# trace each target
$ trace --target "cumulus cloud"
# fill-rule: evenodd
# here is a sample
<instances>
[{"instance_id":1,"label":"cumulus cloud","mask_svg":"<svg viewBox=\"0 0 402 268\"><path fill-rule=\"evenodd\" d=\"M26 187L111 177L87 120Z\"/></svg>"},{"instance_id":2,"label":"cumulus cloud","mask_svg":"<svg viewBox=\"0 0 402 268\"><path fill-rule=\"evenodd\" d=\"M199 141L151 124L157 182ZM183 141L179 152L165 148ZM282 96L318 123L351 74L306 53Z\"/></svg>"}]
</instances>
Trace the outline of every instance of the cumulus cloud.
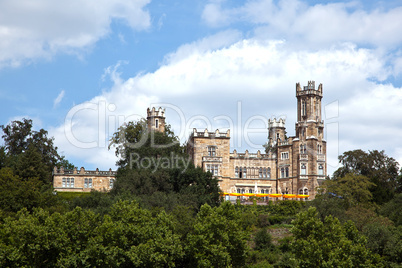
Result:
<instances>
[{"instance_id":1,"label":"cumulus cloud","mask_svg":"<svg viewBox=\"0 0 402 268\"><path fill-rule=\"evenodd\" d=\"M254 24L257 28L255 30L257 34L264 38L283 38L297 42L298 45L308 47L317 47L335 43L348 41L359 44L392 47L402 42L402 36L398 33L402 32L402 7L398 7L387 10L379 9L368 11L363 10L357 2L318 4L309 7L304 1L294 0L282 0L277 2L270 0L252 0L239 7L225 7L226 1L212 2L205 5L202 16L203 21L213 27L220 27L239 22L246 22Z\"/></svg>"},{"instance_id":2,"label":"cumulus cloud","mask_svg":"<svg viewBox=\"0 0 402 268\"><path fill-rule=\"evenodd\" d=\"M112 152L107 151L107 140L116 129L125 121L146 116L146 108L152 105L167 105L167 120L172 126L176 134L183 133L180 137L183 143L193 127L214 129L219 128L232 130L232 149L256 151L266 142L266 119L274 117L286 117L288 135L294 135L294 126L296 115L295 83L300 81L303 86L309 79L324 84L324 93L323 106L333 109L331 113L323 114L326 125L329 148L337 153L328 155L333 170L337 164L336 156L346 150L360 149L385 149L390 156L402 151L397 140L400 134L402 98L400 88L378 82L392 74L392 70L386 69L386 59L377 50L359 48L348 43L317 51L303 50L295 50L283 40L269 40L241 39L228 45L216 45L209 49L202 40L178 48L176 52L167 56L163 65L154 72L139 74L126 80L120 77L115 65L105 71L115 84L112 88L69 113L65 124L55 129L54 134L58 146L67 153L79 157L87 162L109 168L116 159ZM254 124L261 131L248 136L246 130L248 122L255 119ZM82 149L87 145L94 148ZM381 138L381 144L374 143Z\"/></svg>"},{"instance_id":3,"label":"cumulus cloud","mask_svg":"<svg viewBox=\"0 0 402 268\"><path fill-rule=\"evenodd\" d=\"M143 9L151 0L133 0L69 1L58 2L47 0L34 1L25 0L21 1L0 1L0 66L18 66L23 62L39 58L48 58L58 52L74 53L87 48L109 33L112 20L120 20L134 30L140 30L147 29L150 25L150 15Z\"/></svg>"}]
</instances>

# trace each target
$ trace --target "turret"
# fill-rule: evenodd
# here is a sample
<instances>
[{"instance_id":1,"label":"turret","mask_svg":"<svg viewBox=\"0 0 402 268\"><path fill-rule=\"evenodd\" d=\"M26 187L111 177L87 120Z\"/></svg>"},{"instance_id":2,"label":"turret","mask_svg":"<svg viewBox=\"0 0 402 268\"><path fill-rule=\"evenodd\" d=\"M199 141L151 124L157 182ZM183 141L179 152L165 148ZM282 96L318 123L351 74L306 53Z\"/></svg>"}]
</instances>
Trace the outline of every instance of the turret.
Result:
<instances>
[{"instance_id":1,"label":"turret","mask_svg":"<svg viewBox=\"0 0 402 268\"><path fill-rule=\"evenodd\" d=\"M162 109L160 106L158 110L155 109L155 107L152 107L152 109L148 108L147 111L147 125L149 130L152 130L160 132L164 132L165 130L165 109Z\"/></svg>"},{"instance_id":2,"label":"turret","mask_svg":"<svg viewBox=\"0 0 402 268\"><path fill-rule=\"evenodd\" d=\"M280 118L277 120L275 117L273 120L269 119L268 122L268 135L269 145L272 145L270 146L276 145L278 141L285 141L286 139L285 120L286 119Z\"/></svg>"}]
</instances>

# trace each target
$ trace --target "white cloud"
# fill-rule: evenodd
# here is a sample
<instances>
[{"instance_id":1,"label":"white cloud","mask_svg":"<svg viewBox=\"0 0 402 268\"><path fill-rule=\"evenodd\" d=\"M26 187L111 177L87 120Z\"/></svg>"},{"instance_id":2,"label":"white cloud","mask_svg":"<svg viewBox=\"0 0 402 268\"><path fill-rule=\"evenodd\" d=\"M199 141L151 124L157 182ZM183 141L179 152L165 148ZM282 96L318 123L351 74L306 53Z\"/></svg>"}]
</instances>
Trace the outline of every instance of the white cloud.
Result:
<instances>
[{"instance_id":1,"label":"white cloud","mask_svg":"<svg viewBox=\"0 0 402 268\"><path fill-rule=\"evenodd\" d=\"M339 3L317 4L309 7L304 1L292 0L282 0L277 3L271 0L255 0L246 2L242 7L222 8L222 2L214 2L206 4L201 18L209 25L215 27L221 27L237 22L249 22L257 26L256 33L264 38L284 38L300 46L309 47L319 47L338 42L353 42L359 44L392 47L401 43L402 37L399 33L402 31L402 7L397 7L389 10L375 9L371 11L362 10L357 2L345 3Z\"/></svg>"},{"instance_id":2,"label":"white cloud","mask_svg":"<svg viewBox=\"0 0 402 268\"><path fill-rule=\"evenodd\" d=\"M107 152L105 142L121 123L131 115L133 119L146 115L146 108L155 103L165 103L178 107L185 116L184 132L188 133L193 127L231 128L233 149L257 151L266 140L266 132L264 122L258 122L263 131L253 136L251 140L256 146L248 143L238 127L244 127L246 121L254 116L269 118L282 115L286 116L288 135L294 135L294 126L296 113L295 82L305 85L309 79L324 84L324 93L323 106L339 101L339 116L325 118L328 129L335 125L337 130L330 133L329 146L336 154L329 154L331 163L336 166L336 155L345 151L359 148L385 150L387 154L399 156L402 148L398 139L402 134L400 117L402 104L401 89L390 85L383 85L371 79L381 81L393 73L386 67L387 61L383 54L373 49L362 49L350 44L345 44L315 51L305 50L295 50L286 41L242 39L223 46L214 44L208 49L207 42L202 41L180 47L176 52L167 56L163 65L153 73L146 73L124 80L119 77L116 67L107 69L115 85L109 91L92 99L90 103L99 104L96 109L81 109L71 117L73 133L78 140L85 142L98 142L94 149L79 149L66 138L64 125L55 130L56 144L69 155L73 155L88 163L104 168L110 167L116 160L111 152ZM176 134L182 131L183 123L178 112L170 107L167 111L167 121L172 124ZM188 135L183 135L180 139L185 140ZM117 108L109 109L111 103Z\"/></svg>"},{"instance_id":3,"label":"white cloud","mask_svg":"<svg viewBox=\"0 0 402 268\"><path fill-rule=\"evenodd\" d=\"M53 108L57 107L64 97L65 93L64 89L63 91L62 89L61 91L58 95L54 100L53 104Z\"/></svg>"},{"instance_id":4,"label":"white cloud","mask_svg":"<svg viewBox=\"0 0 402 268\"><path fill-rule=\"evenodd\" d=\"M133 0L69 1L59 1L41 0L35 1L24 0L20 1L0 1L0 66L17 66L25 61L43 57L47 58L58 52L78 52L89 47L109 33L111 20L120 20L136 31L146 29L150 26L150 15L143 9L151 0Z\"/></svg>"}]
</instances>

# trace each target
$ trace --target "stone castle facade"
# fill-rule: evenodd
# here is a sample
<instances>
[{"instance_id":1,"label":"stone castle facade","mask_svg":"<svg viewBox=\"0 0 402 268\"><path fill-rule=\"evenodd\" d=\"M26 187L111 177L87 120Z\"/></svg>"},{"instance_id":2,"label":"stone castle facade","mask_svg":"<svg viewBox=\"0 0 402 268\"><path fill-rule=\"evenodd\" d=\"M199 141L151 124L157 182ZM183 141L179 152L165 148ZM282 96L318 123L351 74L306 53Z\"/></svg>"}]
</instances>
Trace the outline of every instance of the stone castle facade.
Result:
<instances>
[{"instance_id":1,"label":"stone castle facade","mask_svg":"<svg viewBox=\"0 0 402 268\"><path fill-rule=\"evenodd\" d=\"M281 119L268 120L268 139L266 152L250 153L247 149L243 154L236 151L230 152L230 131L222 132L218 130L214 132L193 130L188 142L187 149L195 165L202 167L204 171L209 171L219 179L221 190L226 193L237 193L297 195L309 195L310 199L315 199L316 189L325 178L327 173L326 156L326 142L324 138L324 123L321 117L321 102L323 95L322 83L316 90L314 81L309 81L307 85L302 88L298 82L296 86L297 110L296 135L291 137L286 136L285 120Z\"/></svg>"},{"instance_id":2,"label":"stone castle facade","mask_svg":"<svg viewBox=\"0 0 402 268\"><path fill-rule=\"evenodd\" d=\"M208 171L219 180L219 184L222 191L227 194L233 193L238 194L268 194L293 195L308 195L310 199L315 199L316 189L325 178L327 173L326 156L326 142L324 138L324 123L321 116L321 102L323 95L323 88L321 83L316 90L314 81L309 81L307 85L302 88L298 82L296 86L297 110L297 121L295 125L296 132L294 136L286 137L285 119L278 119L268 120L268 138L266 152L250 153L247 149L243 154L234 150L230 153L230 130L223 132L216 130L215 132L193 130L187 143L187 151L195 166L202 167L203 171ZM107 191L113 187L115 176L115 171L85 171L84 167L79 170L54 169L54 187L56 191L89 191L93 190ZM165 109L147 108L147 128L156 131L165 131Z\"/></svg>"}]
</instances>

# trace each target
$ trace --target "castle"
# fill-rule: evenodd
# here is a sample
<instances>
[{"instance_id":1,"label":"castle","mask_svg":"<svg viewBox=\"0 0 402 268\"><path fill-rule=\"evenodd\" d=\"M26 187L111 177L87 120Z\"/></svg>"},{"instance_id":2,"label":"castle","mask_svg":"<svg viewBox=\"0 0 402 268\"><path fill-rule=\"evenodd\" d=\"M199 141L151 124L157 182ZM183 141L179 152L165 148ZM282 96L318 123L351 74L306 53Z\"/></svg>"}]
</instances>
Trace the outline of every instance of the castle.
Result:
<instances>
[{"instance_id":1,"label":"castle","mask_svg":"<svg viewBox=\"0 0 402 268\"><path fill-rule=\"evenodd\" d=\"M278 119L268 120L268 140L265 152L250 153L247 149L243 154L236 151L230 152L230 130L223 132L217 131L209 132L206 128L203 132L193 128L187 143L187 151L195 166L202 167L203 171L208 171L219 180L219 186L226 195L267 194L286 197L309 196L309 199L315 199L316 189L325 178L327 173L326 156L326 142L324 138L324 123L321 116L321 102L323 95L322 83L316 90L314 81L309 81L307 85L302 88L298 82L296 86L297 110L297 121L295 125L296 132L294 136L286 137L285 119ZM109 171L108 178L104 175L91 178L91 189L85 182L85 178L89 180L85 174L89 172L81 168L80 172L76 170L66 174L64 170L54 170L54 187L56 191L73 190L68 188L66 175L70 175L70 180L75 180L72 187L81 186L79 191L106 190L113 186L114 176L113 171ZM161 108L157 110L148 108L147 113L148 129L163 132L165 127L165 110ZM98 171L92 171L93 175L102 174Z\"/></svg>"}]
</instances>

